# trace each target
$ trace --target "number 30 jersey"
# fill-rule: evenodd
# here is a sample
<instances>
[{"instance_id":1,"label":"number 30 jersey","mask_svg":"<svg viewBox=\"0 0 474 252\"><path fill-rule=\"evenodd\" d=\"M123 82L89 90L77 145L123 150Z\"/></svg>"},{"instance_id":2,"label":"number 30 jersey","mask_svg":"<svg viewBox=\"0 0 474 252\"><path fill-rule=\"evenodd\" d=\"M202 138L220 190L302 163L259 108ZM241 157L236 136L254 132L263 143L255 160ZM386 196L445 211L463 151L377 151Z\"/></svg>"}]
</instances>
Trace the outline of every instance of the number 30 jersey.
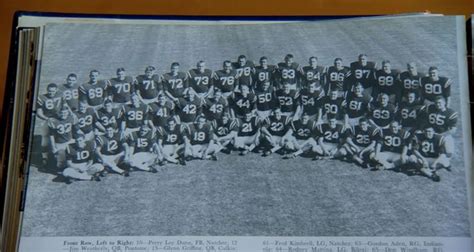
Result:
<instances>
[{"instance_id":1,"label":"number 30 jersey","mask_svg":"<svg viewBox=\"0 0 474 252\"><path fill-rule=\"evenodd\" d=\"M400 129L396 132L395 132L390 128L386 128L388 129L383 129L381 132L381 140L380 138L382 148L381 149L382 152L386 151L398 153L402 154L403 147L409 144L409 140L410 134L409 132L402 129Z\"/></svg>"}]
</instances>

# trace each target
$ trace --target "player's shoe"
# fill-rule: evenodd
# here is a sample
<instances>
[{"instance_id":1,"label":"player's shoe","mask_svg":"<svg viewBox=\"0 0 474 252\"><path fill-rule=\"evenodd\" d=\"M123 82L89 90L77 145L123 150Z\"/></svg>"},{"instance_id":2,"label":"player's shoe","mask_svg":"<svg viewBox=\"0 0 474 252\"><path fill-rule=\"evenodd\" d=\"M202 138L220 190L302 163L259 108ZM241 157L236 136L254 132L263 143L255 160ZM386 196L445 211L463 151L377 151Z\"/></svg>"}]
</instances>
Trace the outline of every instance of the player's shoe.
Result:
<instances>
[{"instance_id":1,"label":"player's shoe","mask_svg":"<svg viewBox=\"0 0 474 252\"><path fill-rule=\"evenodd\" d=\"M97 181L97 182L101 181L100 176L99 174L96 174L91 177L91 181Z\"/></svg>"},{"instance_id":2,"label":"player's shoe","mask_svg":"<svg viewBox=\"0 0 474 252\"><path fill-rule=\"evenodd\" d=\"M324 158L322 156L316 155L311 159L314 161L319 160L323 160Z\"/></svg>"},{"instance_id":3,"label":"player's shoe","mask_svg":"<svg viewBox=\"0 0 474 252\"><path fill-rule=\"evenodd\" d=\"M221 150L221 152L227 154L231 154L232 150L229 148L225 148Z\"/></svg>"},{"instance_id":4,"label":"player's shoe","mask_svg":"<svg viewBox=\"0 0 474 252\"><path fill-rule=\"evenodd\" d=\"M440 182L440 176L436 174L438 173L434 172L433 172L430 178L432 181L436 182Z\"/></svg>"},{"instance_id":5,"label":"player's shoe","mask_svg":"<svg viewBox=\"0 0 474 252\"><path fill-rule=\"evenodd\" d=\"M185 166L186 165L186 161L185 158L180 157L178 160L179 164Z\"/></svg>"},{"instance_id":6,"label":"player's shoe","mask_svg":"<svg viewBox=\"0 0 474 252\"><path fill-rule=\"evenodd\" d=\"M216 154L215 153L211 155L210 159L214 161L218 161L218 158Z\"/></svg>"},{"instance_id":7,"label":"player's shoe","mask_svg":"<svg viewBox=\"0 0 474 252\"><path fill-rule=\"evenodd\" d=\"M153 168L155 167L150 167L150 172L153 173L157 173L158 172L157 169Z\"/></svg>"},{"instance_id":8,"label":"player's shoe","mask_svg":"<svg viewBox=\"0 0 474 252\"><path fill-rule=\"evenodd\" d=\"M246 150L242 150L239 154L239 155L244 156L248 154L249 152L249 151L245 149Z\"/></svg>"},{"instance_id":9,"label":"player's shoe","mask_svg":"<svg viewBox=\"0 0 474 252\"><path fill-rule=\"evenodd\" d=\"M124 172L119 175L121 175L125 177L129 177L130 176L129 171L124 171Z\"/></svg>"},{"instance_id":10,"label":"player's shoe","mask_svg":"<svg viewBox=\"0 0 474 252\"><path fill-rule=\"evenodd\" d=\"M262 155L264 157L269 156L273 153L270 151L265 151Z\"/></svg>"}]
</instances>

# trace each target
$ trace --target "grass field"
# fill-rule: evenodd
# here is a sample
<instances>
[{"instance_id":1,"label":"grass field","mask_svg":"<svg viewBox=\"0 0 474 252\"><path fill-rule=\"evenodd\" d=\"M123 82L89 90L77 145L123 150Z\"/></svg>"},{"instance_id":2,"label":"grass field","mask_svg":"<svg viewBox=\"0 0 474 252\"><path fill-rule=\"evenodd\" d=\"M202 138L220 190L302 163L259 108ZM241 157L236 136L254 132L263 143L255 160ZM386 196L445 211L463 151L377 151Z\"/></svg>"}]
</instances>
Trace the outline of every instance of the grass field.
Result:
<instances>
[{"instance_id":1,"label":"grass field","mask_svg":"<svg viewBox=\"0 0 474 252\"><path fill-rule=\"evenodd\" d=\"M458 143L452 171L440 170L441 182L435 183L426 178L387 171L371 171L337 161L312 161L307 159L283 160L277 155L265 158L252 153L245 157L221 154L219 161L190 161L187 166L165 166L157 174L134 172L127 178L111 174L100 182L79 182L68 185L52 181L56 176L38 171L37 167L31 166L22 236L168 235L251 235L292 236L469 236L469 225L462 136L460 127L454 136ZM452 89L453 109L460 111L455 22L454 18L421 17L398 20L363 21L359 20L312 23L260 25L133 26L103 25L52 25L47 28L41 78L40 93L49 82L62 82L70 71L77 73L81 82L86 81L90 69L100 69L103 78L111 78L118 67L125 67L131 75L141 74L147 65L155 65L161 73L167 71L171 62L178 61L184 70L193 67L198 60L204 59L212 70L218 70L225 59L235 60L238 55L244 54L254 61L265 54L274 64L280 61L286 53L294 53L296 61L304 65L310 56L317 55L321 64L331 65L334 58L343 57L346 65L355 60L359 53L367 53L370 59L379 63L388 58L394 68L404 69L406 62L414 61L424 73L431 64L439 67L441 75L450 77L455 83Z\"/></svg>"}]
</instances>

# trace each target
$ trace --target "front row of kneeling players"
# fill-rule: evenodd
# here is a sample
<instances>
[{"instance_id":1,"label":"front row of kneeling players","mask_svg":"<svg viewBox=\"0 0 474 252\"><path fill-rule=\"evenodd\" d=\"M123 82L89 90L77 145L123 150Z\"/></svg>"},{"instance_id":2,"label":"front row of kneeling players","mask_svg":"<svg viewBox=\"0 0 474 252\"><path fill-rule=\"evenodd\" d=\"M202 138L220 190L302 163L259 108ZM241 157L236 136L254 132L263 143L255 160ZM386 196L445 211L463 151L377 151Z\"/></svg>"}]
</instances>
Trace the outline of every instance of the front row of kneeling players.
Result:
<instances>
[{"instance_id":1,"label":"front row of kneeling players","mask_svg":"<svg viewBox=\"0 0 474 252\"><path fill-rule=\"evenodd\" d=\"M242 119L233 118L226 112L221 118L209 121L201 114L194 123L179 122L175 117L170 117L163 127L151 128L147 123L125 133L111 125L107 126L103 134L97 135L95 140L82 133L75 134L75 141L66 142L65 155L62 160L66 160L66 168L63 172L64 177L82 180L99 180L105 169L126 176L130 168L156 173L155 166L166 163L183 164L192 159L208 159L217 160L217 153L222 152L229 153L233 150L238 150L242 156L257 148L263 151L263 157L275 152L283 153L285 158L293 158L303 154L316 160L320 159L333 158L356 163L361 166L376 169L392 169L409 165L435 181L440 181L435 171L440 168L449 168L453 148L451 139L435 133L433 126L427 126L423 130L412 133L401 128L397 121L393 121L385 128L374 127L365 117L359 118L359 123L352 127L340 125L335 118L329 118L326 123L316 123L306 112L299 119L293 120L282 113L280 109L274 109L271 116L263 120L248 111ZM61 114L68 114L68 109L61 109Z\"/></svg>"}]
</instances>

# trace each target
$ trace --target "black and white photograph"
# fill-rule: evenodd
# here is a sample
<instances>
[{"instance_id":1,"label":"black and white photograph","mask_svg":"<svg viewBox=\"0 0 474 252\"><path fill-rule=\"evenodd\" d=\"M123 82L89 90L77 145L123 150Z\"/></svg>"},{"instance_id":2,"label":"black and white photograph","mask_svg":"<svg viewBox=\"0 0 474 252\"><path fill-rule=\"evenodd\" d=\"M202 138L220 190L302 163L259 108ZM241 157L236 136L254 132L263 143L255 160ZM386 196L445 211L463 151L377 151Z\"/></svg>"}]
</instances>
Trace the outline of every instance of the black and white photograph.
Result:
<instances>
[{"instance_id":1,"label":"black and white photograph","mask_svg":"<svg viewBox=\"0 0 474 252\"><path fill-rule=\"evenodd\" d=\"M378 17L312 21L198 22L164 22L160 24L51 23L46 25L35 97L34 121L27 191L21 233L21 237L88 236L261 236L470 237L470 227L467 179L471 165L465 161L470 137L463 125L465 104L461 102L467 82L461 71L458 36L455 17L414 15L405 17Z\"/></svg>"}]
</instances>

